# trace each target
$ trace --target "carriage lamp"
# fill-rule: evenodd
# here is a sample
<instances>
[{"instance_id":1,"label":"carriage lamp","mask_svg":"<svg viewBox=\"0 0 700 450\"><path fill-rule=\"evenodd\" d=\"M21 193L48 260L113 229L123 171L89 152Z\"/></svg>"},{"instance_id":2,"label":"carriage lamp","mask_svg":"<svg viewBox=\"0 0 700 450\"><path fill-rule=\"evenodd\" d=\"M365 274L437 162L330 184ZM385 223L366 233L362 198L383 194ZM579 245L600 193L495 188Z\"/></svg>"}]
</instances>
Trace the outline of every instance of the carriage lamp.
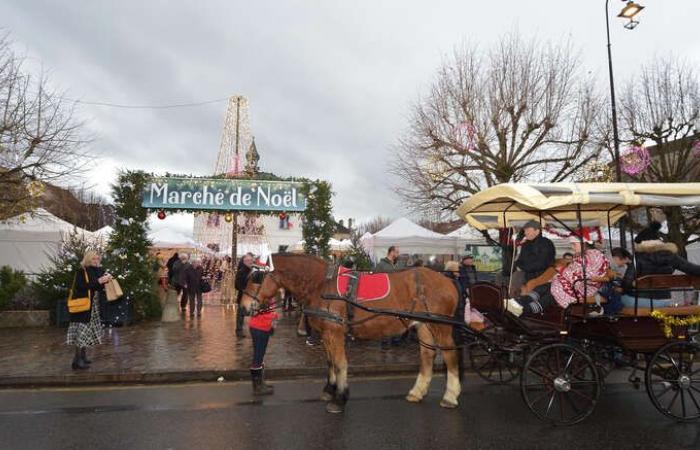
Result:
<instances>
[{"instance_id":1,"label":"carriage lamp","mask_svg":"<svg viewBox=\"0 0 700 450\"><path fill-rule=\"evenodd\" d=\"M634 17L641 12L641 11L645 7L631 0L629 0L620 12L617 17L630 20L623 26L630 30L635 28L639 23L639 21L635 20Z\"/></svg>"}]
</instances>

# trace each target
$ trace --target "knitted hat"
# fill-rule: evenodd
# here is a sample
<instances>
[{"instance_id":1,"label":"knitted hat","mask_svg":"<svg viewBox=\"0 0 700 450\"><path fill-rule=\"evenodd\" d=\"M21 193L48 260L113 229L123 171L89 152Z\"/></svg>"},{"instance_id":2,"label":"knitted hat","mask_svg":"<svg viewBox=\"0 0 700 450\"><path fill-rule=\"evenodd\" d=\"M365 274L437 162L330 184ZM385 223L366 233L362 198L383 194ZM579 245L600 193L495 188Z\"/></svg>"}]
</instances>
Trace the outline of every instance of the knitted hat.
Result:
<instances>
[{"instance_id":1,"label":"knitted hat","mask_svg":"<svg viewBox=\"0 0 700 450\"><path fill-rule=\"evenodd\" d=\"M658 221L653 221L648 224L648 226L638 233L634 240L638 244L644 241L657 240L661 239L660 233L661 225Z\"/></svg>"},{"instance_id":2,"label":"knitted hat","mask_svg":"<svg viewBox=\"0 0 700 450\"><path fill-rule=\"evenodd\" d=\"M449 272L459 272L459 263L456 261L449 261L445 264L444 271Z\"/></svg>"},{"instance_id":3,"label":"knitted hat","mask_svg":"<svg viewBox=\"0 0 700 450\"><path fill-rule=\"evenodd\" d=\"M541 230L542 227L541 226L540 222L539 222L535 220L530 220L524 224L522 228L524 229L528 228L532 228L537 230Z\"/></svg>"}]
</instances>

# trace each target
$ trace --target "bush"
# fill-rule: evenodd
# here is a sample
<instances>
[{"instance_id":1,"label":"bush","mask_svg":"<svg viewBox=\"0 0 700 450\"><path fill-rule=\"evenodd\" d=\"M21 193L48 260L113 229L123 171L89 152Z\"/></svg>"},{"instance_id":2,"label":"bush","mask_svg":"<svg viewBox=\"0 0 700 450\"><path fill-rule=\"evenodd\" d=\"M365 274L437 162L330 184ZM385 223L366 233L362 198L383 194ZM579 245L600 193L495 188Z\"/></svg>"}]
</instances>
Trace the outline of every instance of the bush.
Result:
<instances>
[{"instance_id":1,"label":"bush","mask_svg":"<svg viewBox=\"0 0 700 450\"><path fill-rule=\"evenodd\" d=\"M4 310L10 306L11 301L18 291L27 285L27 279L22 271L16 271L7 265L0 268L0 310Z\"/></svg>"},{"instance_id":2,"label":"bush","mask_svg":"<svg viewBox=\"0 0 700 450\"><path fill-rule=\"evenodd\" d=\"M38 297L34 283L30 283L20 288L11 299L7 309L15 311L28 311L40 309L45 309Z\"/></svg>"}]
</instances>

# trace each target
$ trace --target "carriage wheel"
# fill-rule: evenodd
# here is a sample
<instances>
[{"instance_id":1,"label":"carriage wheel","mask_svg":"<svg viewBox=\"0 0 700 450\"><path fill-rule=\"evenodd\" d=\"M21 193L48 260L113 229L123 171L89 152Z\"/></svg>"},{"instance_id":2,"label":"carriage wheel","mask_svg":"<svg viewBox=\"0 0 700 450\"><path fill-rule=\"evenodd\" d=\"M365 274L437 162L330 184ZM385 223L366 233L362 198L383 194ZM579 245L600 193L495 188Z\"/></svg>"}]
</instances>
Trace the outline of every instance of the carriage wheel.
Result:
<instances>
[{"instance_id":1,"label":"carriage wheel","mask_svg":"<svg viewBox=\"0 0 700 450\"><path fill-rule=\"evenodd\" d=\"M672 342L661 347L653 356L646 369L645 378L647 392L653 404L660 412L669 417L681 421L691 421L700 418L700 345L692 342Z\"/></svg>"},{"instance_id":2,"label":"carriage wheel","mask_svg":"<svg viewBox=\"0 0 700 450\"><path fill-rule=\"evenodd\" d=\"M519 376L521 369L520 356L514 352L499 350L495 347L483 342L477 342L469 346L469 356L472 369L483 379L493 384L507 384Z\"/></svg>"},{"instance_id":3,"label":"carriage wheel","mask_svg":"<svg viewBox=\"0 0 700 450\"><path fill-rule=\"evenodd\" d=\"M528 408L540 419L556 425L570 425L580 422L590 415L594 409L601 391L599 372L595 364L590 357L577 348L567 344L557 343L539 348L532 354L524 366L521 378L521 393Z\"/></svg>"}]
</instances>

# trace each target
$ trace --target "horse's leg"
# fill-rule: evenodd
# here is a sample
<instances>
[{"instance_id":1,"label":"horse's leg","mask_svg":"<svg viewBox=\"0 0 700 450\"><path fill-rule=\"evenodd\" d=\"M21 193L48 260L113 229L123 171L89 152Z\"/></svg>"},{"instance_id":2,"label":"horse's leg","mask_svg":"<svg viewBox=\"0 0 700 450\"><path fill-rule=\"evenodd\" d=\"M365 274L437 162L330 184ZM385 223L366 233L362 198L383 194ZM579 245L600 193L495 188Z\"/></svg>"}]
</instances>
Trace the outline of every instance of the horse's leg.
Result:
<instances>
[{"instance_id":1,"label":"horse's leg","mask_svg":"<svg viewBox=\"0 0 700 450\"><path fill-rule=\"evenodd\" d=\"M421 344L420 349L420 370L413 388L409 392L405 399L411 402L420 402L427 393L429 388L433 372L433 365L436 351ZM419 341L424 344L433 346L435 344L433 336L427 324L424 323L417 326L417 333Z\"/></svg>"},{"instance_id":2,"label":"horse's leg","mask_svg":"<svg viewBox=\"0 0 700 450\"><path fill-rule=\"evenodd\" d=\"M331 355L331 351L329 343L324 338L323 343L326 353L327 362L328 366L328 371L327 382L323 389L321 396L321 400L326 402L331 401L334 397L336 393L337 389L337 384L336 369L333 363Z\"/></svg>"},{"instance_id":3,"label":"horse's leg","mask_svg":"<svg viewBox=\"0 0 700 450\"><path fill-rule=\"evenodd\" d=\"M327 411L331 413L342 413L349 396L349 392L347 380L347 362L345 348L345 337L343 328L339 327L335 327L324 334L324 341L328 341L331 364L335 368L336 384L336 390L335 395L331 401L326 406Z\"/></svg>"},{"instance_id":4,"label":"horse's leg","mask_svg":"<svg viewBox=\"0 0 700 450\"><path fill-rule=\"evenodd\" d=\"M443 325L439 327L438 341L441 348L452 350L443 350L443 358L445 362L447 370L446 379L447 377L446 388L443 397L440 403L441 406L447 408L454 408L458 406L458 398L461 392L461 386L459 378L459 368L457 350L454 349L455 344L453 339L451 327Z\"/></svg>"}]
</instances>

